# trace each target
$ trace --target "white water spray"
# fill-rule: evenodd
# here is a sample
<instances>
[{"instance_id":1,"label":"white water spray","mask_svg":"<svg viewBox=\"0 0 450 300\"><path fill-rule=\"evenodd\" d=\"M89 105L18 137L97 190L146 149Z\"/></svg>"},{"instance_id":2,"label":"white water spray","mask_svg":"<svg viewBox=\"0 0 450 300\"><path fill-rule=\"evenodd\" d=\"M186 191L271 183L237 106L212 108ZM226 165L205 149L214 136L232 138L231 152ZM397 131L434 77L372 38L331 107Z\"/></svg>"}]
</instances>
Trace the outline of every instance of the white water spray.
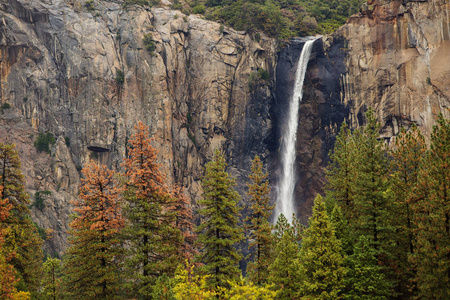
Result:
<instances>
[{"instance_id":1,"label":"white water spray","mask_svg":"<svg viewBox=\"0 0 450 300\"><path fill-rule=\"evenodd\" d=\"M292 215L296 212L294 202L294 192L296 179L295 166L297 132L299 115L299 105L302 100L303 92L303 84L311 51L314 40L310 40L305 43L298 61L295 79L293 95L290 102L288 115L286 132L284 133L282 147L281 149L282 171L280 182L278 188L278 197L275 210L275 223L281 213L284 215L291 224L292 220Z\"/></svg>"}]
</instances>

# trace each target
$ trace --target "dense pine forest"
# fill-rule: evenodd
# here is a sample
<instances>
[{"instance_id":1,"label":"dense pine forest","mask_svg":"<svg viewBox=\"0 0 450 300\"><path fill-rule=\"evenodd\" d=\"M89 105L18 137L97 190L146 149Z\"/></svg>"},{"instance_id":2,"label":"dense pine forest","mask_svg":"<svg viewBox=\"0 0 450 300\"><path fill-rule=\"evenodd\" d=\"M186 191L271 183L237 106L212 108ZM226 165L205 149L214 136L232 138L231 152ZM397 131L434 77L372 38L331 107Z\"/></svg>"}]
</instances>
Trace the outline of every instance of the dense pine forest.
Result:
<instances>
[{"instance_id":1,"label":"dense pine forest","mask_svg":"<svg viewBox=\"0 0 450 300\"><path fill-rule=\"evenodd\" d=\"M235 190L235 180L227 172L226 158L218 149L205 168L202 199L198 201L200 208L194 215L192 201L186 197L181 187L169 186L162 172L146 126L140 122L129 141L128 154L122 165L123 173L117 173L94 161L86 163L82 171L83 177L72 218L69 246L63 258L43 256L41 245L50 232L42 232L29 216L30 198L24 189L24 181L17 152L12 144L0 144L0 299L449 299L450 284L450 122L440 115L428 143L414 124L397 135L393 145L388 145L379 137L380 126L369 108L364 126L353 131L343 122L330 158L325 195L317 195L308 225L304 226L295 219L290 225L282 214L274 226L269 222L273 207L269 198L268 175L259 157L254 158L248 180L249 207L246 219L241 215L240 196ZM249 255L243 258L242 247L245 240Z\"/></svg>"}]
</instances>

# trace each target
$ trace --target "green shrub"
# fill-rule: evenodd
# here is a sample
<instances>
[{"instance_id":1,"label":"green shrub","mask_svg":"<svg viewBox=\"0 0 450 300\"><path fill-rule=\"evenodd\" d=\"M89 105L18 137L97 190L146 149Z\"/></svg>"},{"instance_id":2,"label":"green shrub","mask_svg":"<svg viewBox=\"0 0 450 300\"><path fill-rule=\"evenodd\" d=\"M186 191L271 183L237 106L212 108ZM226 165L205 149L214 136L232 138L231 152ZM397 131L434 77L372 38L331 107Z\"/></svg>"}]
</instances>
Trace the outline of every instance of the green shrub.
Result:
<instances>
[{"instance_id":1,"label":"green shrub","mask_svg":"<svg viewBox=\"0 0 450 300\"><path fill-rule=\"evenodd\" d=\"M8 109L12 106L7 102L6 102L2 104L1 108L4 109Z\"/></svg>"},{"instance_id":2,"label":"green shrub","mask_svg":"<svg viewBox=\"0 0 450 300\"><path fill-rule=\"evenodd\" d=\"M262 80L268 82L270 79L270 74L265 70L261 68L256 72L254 72L250 74L248 83L250 89L254 88L256 84Z\"/></svg>"},{"instance_id":3,"label":"green shrub","mask_svg":"<svg viewBox=\"0 0 450 300\"><path fill-rule=\"evenodd\" d=\"M37 191L34 196L35 200L33 204L33 206L40 210L41 211L43 211L45 207L45 202L44 204L45 198L44 199L43 195L50 195L51 193L50 191L46 190L41 192L39 191Z\"/></svg>"},{"instance_id":4,"label":"green shrub","mask_svg":"<svg viewBox=\"0 0 450 300\"><path fill-rule=\"evenodd\" d=\"M116 76L115 80L118 85L122 86L124 82L124 80L125 80L123 71L122 71L118 69L116 69Z\"/></svg>"},{"instance_id":5,"label":"green shrub","mask_svg":"<svg viewBox=\"0 0 450 300\"><path fill-rule=\"evenodd\" d=\"M153 39L152 33L148 33L144 35L143 42L145 48L151 56L155 56L156 45Z\"/></svg>"},{"instance_id":6,"label":"green shrub","mask_svg":"<svg viewBox=\"0 0 450 300\"><path fill-rule=\"evenodd\" d=\"M66 146L69 147L70 147L70 138L66 136L64 138Z\"/></svg>"},{"instance_id":7,"label":"green shrub","mask_svg":"<svg viewBox=\"0 0 450 300\"><path fill-rule=\"evenodd\" d=\"M255 39L257 43L258 42L259 43L261 38L260 34L258 31L255 35Z\"/></svg>"},{"instance_id":8,"label":"green shrub","mask_svg":"<svg viewBox=\"0 0 450 300\"><path fill-rule=\"evenodd\" d=\"M223 24L220 24L219 30L221 34L223 33L225 28Z\"/></svg>"},{"instance_id":9,"label":"green shrub","mask_svg":"<svg viewBox=\"0 0 450 300\"><path fill-rule=\"evenodd\" d=\"M431 81L430 77L427 77L426 79L426 83L429 85L431 85Z\"/></svg>"},{"instance_id":10,"label":"green shrub","mask_svg":"<svg viewBox=\"0 0 450 300\"><path fill-rule=\"evenodd\" d=\"M85 7L86 7L88 11L94 11L95 9L93 2L93 0L87 0L85 3Z\"/></svg>"},{"instance_id":11,"label":"green shrub","mask_svg":"<svg viewBox=\"0 0 450 300\"><path fill-rule=\"evenodd\" d=\"M262 69L258 69L258 77L263 80L266 81L268 81L270 79L270 75L266 70Z\"/></svg>"},{"instance_id":12,"label":"green shrub","mask_svg":"<svg viewBox=\"0 0 450 300\"><path fill-rule=\"evenodd\" d=\"M28 101L28 97L23 97L23 101L26 102Z\"/></svg>"},{"instance_id":13,"label":"green shrub","mask_svg":"<svg viewBox=\"0 0 450 300\"><path fill-rule=\"evenodd\" d=\"M183 9L183 7L182 3L179 2L179 0L175 0L171 6L171 9L175 10L179 10Z\"/></svg>"},{"instance_id":14,"label":"green shrub","mask_svg":"<svg viewBox=\"0 0 450 300\"><path fill-rule=\"evenodd\" d=\"M194 7L193 6L192 13L195 14L205 14L206 9L204 5L203 4L199 4L201 5L198 5Z\"/></svg>"},{"instance_id":15,"label":"green shrub","mask_svg":"<svg viewBox=\"0 0 450 300\"><path fill-rule=\"evenodd\" d=\"M40 132L34 143L35 148L40 152L45 152L49 154L51 153L50 149L50 145L51 145L55 144L56 140L52 133L49 133L49 132L45 134Z\"/></svg>"}]
</instances>

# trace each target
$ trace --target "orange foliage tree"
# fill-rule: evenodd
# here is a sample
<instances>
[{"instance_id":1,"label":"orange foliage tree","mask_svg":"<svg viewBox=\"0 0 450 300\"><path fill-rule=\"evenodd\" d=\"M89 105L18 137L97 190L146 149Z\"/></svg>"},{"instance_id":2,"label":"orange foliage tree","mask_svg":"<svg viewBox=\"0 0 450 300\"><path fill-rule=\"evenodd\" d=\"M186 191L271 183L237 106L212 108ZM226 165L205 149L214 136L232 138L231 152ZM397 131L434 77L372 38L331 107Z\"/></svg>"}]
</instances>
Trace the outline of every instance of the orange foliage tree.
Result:
<instances>
[{"instance_id":1,"label":"orange foliage tree","mask_svg":"<svg viewBox=\"0 0 450 300\"><path fill-rule=\"evenodd\" d=\"M124 226L124 221L119 203L119 199L121 192L113 170L108 170L105 165L100 166L92 162L88 162L82 171L84 176L82 180L78 200L74 201L76 216L70 224L72 228L69 241L71 245L67 252L66 269L67 291L73 298L82 299L114 299L119 298L120 288L119 270L123 267L123 251L119 234Z\"/></svg>"},{"instance_id":2,"label":"orange foliage tree","mask_svg":"<svg viewBox=\"0 0 450 300\"><path fill-rule=\"evenodd\" d=\"M0 228L0 299L13 299L13 295L15 291L15 283L18 281L15 277L16 272L12 266L8 264L9 261L14 254L15 253L9 253L4 247L4 237L6 233L7 229L5 228ZM12 206L7 199L2 199L0 202L0 222L4 222L8 217ZM0 186L0 199L3 191L3 186Z\"/></svg>"},{"instance_id":3,"label":"orange foliage tree","mask_svg":"<svg viewBox=\"0 0 450 300\"><path fill-rule=\"evenodd\" d=\"M141 299L151 299L152 287L159 276L172 274L180 262L180 258L178 246L183 243L183 237L180 231L176 226L176 215L174 201L165 182L165 177L159 169L157 162L157 152L152 146L147 127L141 122L135 127L136 133L130 138L129 157L124 161L126 184L124 198L126 202L124 210L128 223L125 234L130 250L127 266L129 271L131 290L139 292Z\"/></svg>"}]
</instances>

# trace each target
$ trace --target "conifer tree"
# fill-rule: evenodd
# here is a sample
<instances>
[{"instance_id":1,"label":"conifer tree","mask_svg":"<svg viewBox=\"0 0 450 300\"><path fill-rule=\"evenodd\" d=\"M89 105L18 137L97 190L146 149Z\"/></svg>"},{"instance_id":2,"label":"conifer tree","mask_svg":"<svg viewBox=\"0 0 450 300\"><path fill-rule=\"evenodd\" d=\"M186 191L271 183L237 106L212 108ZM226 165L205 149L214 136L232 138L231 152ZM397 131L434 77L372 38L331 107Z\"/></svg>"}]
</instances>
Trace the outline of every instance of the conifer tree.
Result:
<instances>
[{"instance_id":1,"label":"conifer tree","mask_svg":"<svg viewBox=\"0 0 450 300\"><path fill-rule=\"evenodd\" d=\"M42 280L43 290L43 299L54 300L61 299L61 261L57 258L47 258L43 265L43 269L44 271Z\"/></svg>"},{"instance_id":2,"label":"conifer tree","mask_svg":"<svg viewBox=\"0 0 450 300\"><path fill-rule=\"evenodd\" d=\"M269 205L269 195L270 191L267 178L269 173L263 173L263 165L257 154L252 162L251 170L252 172L249 177L251 181L248 185L251 205L250 210L250 214L246 220L249 233L249 248L250 252L248 259L252 260L248 265L248 272L250 280L260 285L267 281L267 273L268 267L273 256L273 244L272 227L269 222L269 218L275 205Z\"/></svg>"},{"instance_id":3,"label":"conifer tree","mask_svg":"<svg viewBox=\"0 0 450 300\"><path fill-rule=\"evenodd\" d=\"M388 189L388 164L386 147L382 141L378 140L380 128L380 124L377 122L372 110L370 108L366 114L367 122L362 131L358 131L355 136L355 142L358 147L355 160L357 165L355 180L355 194L354 198L355 208L355 217L356 221L354 226L356 235L364 235L368 236L370 241L375 249L383 253L386 249L382 250L381 246L390 236L392 229L386 222L388 219L390 204L390 199L386 192Z\"/></svg>"},{"instance_id":4,"label":"conifer tree","mask_svg":"<svg viewBox=\"0 0 450 300\"><path fill-rule=\"evenodd\" d=\"M440 114L431 136L431 143L429 152L425 160L425 166L420 181L421 188L427 192L423 194L424 198L417 202L416 216L417 232L418 232L416 244L415 262L417 263L417 277L420 296L433 299L446 299L450 298L450 166L450 121L444 119L442 114Z\"/></svg>"},{"instance_id":5,"label":"conifer tree","mask_svg":"<svg viewBox=\"0 0 450 300\"><path fill-rule=\"evenodd\" d=\"M330 162L326 170L327 183L326 187L327 191L327 199L333 199L341 207L344 215L348 220L352 220L354 215L355 187L356 167L355 163L356 147L353 136L346 122L344 121L337 136L333 151L330 154Z\"/></svg>"},{"instance_id":6,"label":"conifer tree","mask_svg":"<svg viewBox=\"0 0 450 300\"><path fill-rule=\"evenodd\" d=\"M346 279L346 292L343 299L380 300L390 299L391 294L391 287L388 281L383 274L382 267L378 265L377 252L370 244L368 236L361 235L355 245L354 254L349 257L348 272Z\"/></svg>"},{"instance_id":7,"label":"conifer tree","mask_svg":"<svg viewBox=\"0 0 450 300\"><path fill-rule=\"evenodd\" d=\"M5 241L4 239L8 229L3 226L0 229L0 299L12 299L15 292L15 285L18 280L16 277L16 270L14 270L13 266L9 264L11 257L16 253L8 251L4 245ZM0 223L2 223L8 218L10 210L12 209L12 205L9 203L8 199L0 200ZM0 199L2 195L3 187L0 185Z\"/></svg>"},{"instance_id":8,"label":"conifer tree","mask_svg":"<svg viewBox=\"0 0 450 300\"><path fill-rule=\"evenodd\" d=\"M76 216L70 225L72 229L69 241L71 245L67 250L67 259L65 263L66 282L68 291L73 299L119 299L120 287L120 271L123 265L122 248L119 234L124 225L124 221L119 203L119 198L121 191L115 178L115 172L107 169L105 165L99 166L91 161L86 164L82 171L84 176L82 180L78 200L74 201Z\"/></svg>"},{"instance_id":9,"label":"conifer tree","mask_svg":"<svg viewBox=\"0 0 450 300\"><path fill-rule=\"evenodd\" d=\"M343 265L344 259L341 253L342 250L340 241L336 238L334 229L326 212L325 205L322 196L318 195L314 202L313 213L309 223L309 227L305 230L300 251L301 270L301 280L300 295L307 299L339 299L342 290L344 286L344 278L346 271Z\"/></svg>"},{"instance_id":10,"label":"conifer tree","mask_svg":"<svg viewBox=\"0 0 450 300\"><path fill-rule=\"evenodd\" d=\"M200 255L200 262L204 263L204 271L209 275L208 282L209 286L215 291L220 287L228 287L227 281L239 278L240 272L238 266L242 255L237 251L236 246L242 239L242 231L238 226L238 222L240 213L239 200L239 195L234 189L235 181L226 171L226 164L224 156L217 149L214 154L213 160L207 163L204 177L202 181L203 193L203 198L199 203L202 207L199 212L202 219L200 226L198 227L199 237L202 247Z\"/></svg>"},{"instance_id":11,"label":"conifer tree","mask_svg":"<svg viewBox=\"0 0 450 300\"><path fill-rule=\"evenodd\" d=\"M0 223L0 228L4 230L4 248L7 253L11 253L15 252L15 256L10 256L9 262L17 272L17 277L19 281L17 288L24 291L35 292L38 290L41 269L42 253L41 247L42 241L36 227L31 220L28 207L29 201L29 195L26 193L24 185L24 178L22 174L19 157L14 145L0 143L0 184L3 188L3 192L0 198L3 203L7 198L11 206L7 217L4 221Z\"/></svg>"},{"instance_id":12,"label":"conifer tree","mask_svg":"<svg viewBox=\"0 0 450 300\"><path fill-rule=\"evenodd\" d=\"M414 260L411 258L414 256L417 231L415 211L421 192L418 185L420 177L420 173L423 167L423 159L427 150L424 138L414 123L407 133L403 128L400 134L396 137L395 148L391 153L393 159L391 160L392 178L392 189L394 198L393 209L389 218L391 223L395 229L395 233L393 239L395 246L392 250L394 263L397 270L398 291L405 297L412 298L416 294L415 276L416 270Z\"/></svg>"},{"instance_id":13,"label":"conifer tree","mask_svg":"<svg viewBox=\"0 0 450 300\"><path fill-rule=\"evenodd\" d=\"M298 296L300 276L299 268L300 268L298 239L294 228L290 225L282 213L278 219L275 231L275 238L276 242L275 249L274 258L268 268L268 280L270 284L274 284L275 288L278 290L277 299L298 299Z\"/></svg>"},{"instance_id":14,"label":"conifer tree","mask_svg":"<svg viewBox=\"0 0 450 300\"><path fill-rule=\"evenodd\" d=\"M342 214L340 206L337 203L333 208L330 219L335 232L335 236L341 243L342 252L341 252L344 257L353 254L353 243L351 238L350 229L348 222Z\"/></svg>"},{"instance_id":15,"label":"conifer tree","mask_svg":"<svg viewBox=\"0 0 450 300\"><path fill-rule=\"evenodd\" d=\"M176 214L173 199L165 183L165 178L159 169L156 156L157 152L152 146L147 127L140 121L135 128L136 132L130 139L129 156L124 162L126 183L124 197L126 201L124 211L128 224L124 231L125 237L129 245L129 251L127 265L129 272L131 290L138 293L144 299L151 299L152 287L156 281L157 277L167 274L173 274L181 260L179 247L182 243L182 235L176 224Z\"/></svg>"}]
</instances>

